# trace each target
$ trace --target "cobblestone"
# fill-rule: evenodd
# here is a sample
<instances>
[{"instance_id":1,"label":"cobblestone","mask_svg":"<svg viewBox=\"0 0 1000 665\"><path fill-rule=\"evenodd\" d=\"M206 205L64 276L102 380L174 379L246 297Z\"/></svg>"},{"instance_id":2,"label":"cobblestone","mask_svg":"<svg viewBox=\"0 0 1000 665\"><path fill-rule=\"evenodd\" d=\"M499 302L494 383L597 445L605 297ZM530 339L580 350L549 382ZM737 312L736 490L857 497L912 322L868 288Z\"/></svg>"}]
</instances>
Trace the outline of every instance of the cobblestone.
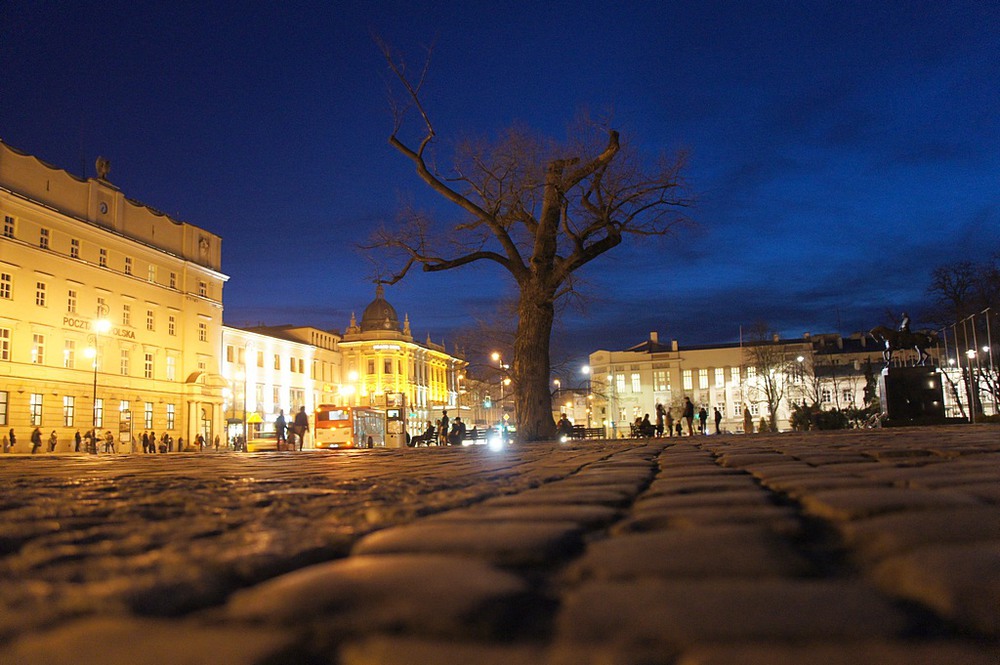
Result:
<instances>
[{"instance_id":1,"label":"cobblestone","mask_svg":"<svg viewBox=\"0 0 1000 665\"><path fill-rule=\"evenodd\" d=\"M638 665L941 663L1000 663L1000 430L995 425L862 431L533 444L495 452L485 447L257 454L215 453L155 455L3 455L0 465L0 665L158 663L288 665L507 663Z\"/></svg>"}]
</instances>

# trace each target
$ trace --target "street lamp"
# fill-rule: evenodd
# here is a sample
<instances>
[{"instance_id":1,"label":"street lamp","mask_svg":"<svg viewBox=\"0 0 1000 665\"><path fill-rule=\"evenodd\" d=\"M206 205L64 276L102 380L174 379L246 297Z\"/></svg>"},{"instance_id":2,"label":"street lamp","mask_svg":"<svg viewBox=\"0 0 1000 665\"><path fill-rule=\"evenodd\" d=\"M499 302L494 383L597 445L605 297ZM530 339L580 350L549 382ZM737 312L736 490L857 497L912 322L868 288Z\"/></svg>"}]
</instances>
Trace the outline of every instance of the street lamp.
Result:
<instances>
[{"instance_id":1,"label":"street lamp","mask_svg":"<svg viewBox=\"0 0 1000 665\"><path fill-rule=\"evenodd\" d=\"M975 349L969 349L966 353L968 361L968 374L969 404L970 422L975 424L975 406L978 388L972 364L973 359L977 356Z\"/></svg>"},{"instance_id":2,"label":"street lamp","mask_svg":"<svg viewBox=\"0 0 1000 665\"><path fill-rule=\"evenodd\" d=\"M109 332L111 328L111 324L109 320L105 318L107 311L107 307L100 303L97 308L97 317L91 324L91 328L94 332L88 336L88 341L92 344L85 352L85 356L93 359L93 433L96 438L98 424L98 403L97 394L99 363L99 353L100 335Z\"/></svg>"},{"instance_id":3,"label":"street lamp","mask_svg":"<svg viewBox=\"0 0 1000 665\"><path fill-rule=\"evenodd\" d=\"M504 409L505 405L505 386L510 386L511 380L507 373L510 368L511 367L503 362L502 355L498 352L493 352L491 355L491 359L498 364L499 367L503 374L503 376L500 381L500 396L501 418L499 420L501 425L503 425L502 418L505 413Z\"/></svg>"}]
</instances>

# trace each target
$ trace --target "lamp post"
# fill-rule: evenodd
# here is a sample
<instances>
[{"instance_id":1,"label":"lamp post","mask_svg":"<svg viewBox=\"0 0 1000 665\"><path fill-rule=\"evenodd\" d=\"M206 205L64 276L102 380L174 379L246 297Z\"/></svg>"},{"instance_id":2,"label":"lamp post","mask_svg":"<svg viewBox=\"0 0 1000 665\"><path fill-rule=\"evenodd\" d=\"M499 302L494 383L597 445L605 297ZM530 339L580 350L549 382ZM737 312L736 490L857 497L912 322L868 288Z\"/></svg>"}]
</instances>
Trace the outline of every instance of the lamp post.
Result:
<instances>
[{"instance_id":1,"label":"lamp post","mask_svg":"<svg viewBox=\"0 0 1000 665\"><path fill-rule=\"evenodd\" d=\"M506 398L505 391L505 386L510 385L511 380L507 373L510 367L509 365L503 362L502 355L498 352L493 352L491 355L492 360L497 363L502 373L500 384L500 401L501 417L498 419L501 425L505 424L502 421L505 414L505 402Z\"/></svg>"},{"instance_id":2,"label":"lamp post","mask_svg":"<svg viewBox=\"0 0 1000 665\"><path fill-rule=\"evenodd\" d=\"M966 353L968 361L968 381L969 403L970 423L975 423L975 416L976 400L978 388L972 364L972 360L978 355L974 349L969 349Z\"/></svg>"},{"instance_id":3,"label":"lamp post","mask_svg":"<svg viewBox=\"0 0 1000 665\"><path fill-rule=\"evenodd\" d=\"M94 332L88 336L88 340L93 345L87 349L85 355L93 359L93 433L96 438L99 419L98 418L98 400L97 395L99 364L99 347L101 334L110 331L111 325L110 321L105 318L107 311L107 306L99 304L96 313L97 315L91 324L91 328ZM96 450L96 440L94 444Z\"/></svg>"}]
</instances>

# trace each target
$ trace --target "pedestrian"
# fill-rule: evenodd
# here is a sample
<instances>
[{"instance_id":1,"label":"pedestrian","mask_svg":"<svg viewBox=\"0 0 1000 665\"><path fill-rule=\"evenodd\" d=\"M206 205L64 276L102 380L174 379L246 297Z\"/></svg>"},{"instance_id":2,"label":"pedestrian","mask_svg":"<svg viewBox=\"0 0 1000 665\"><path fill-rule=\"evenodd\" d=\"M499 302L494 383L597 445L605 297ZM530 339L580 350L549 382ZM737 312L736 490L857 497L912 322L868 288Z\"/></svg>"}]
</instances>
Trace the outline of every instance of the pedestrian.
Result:
<instances>
[{"instance_id":1,"label":"pedestrian","mask_svg":"<svg viewBox=\"0 0 1000 665\"><path fill-rule=\"evenodd\" d=\"M54 452L57 444L57 435L54 429L50 434L48 441L48 452Z\"/></svg>"},{"instance_id":2,"label":"pedestrian","mask_svg":"<svg viewBox=\"0 0 1000 665\"><path fill-rule=\"evenodd\" d=\"M3 447L3 453L6 454L10 451L10 443L8 435L4 434L2 441Z\"/></svg>"},{"instance_id":3,"label":"pedestrian","mask_svg":"<svg viewBox=\"0 0 1000 665\"><path fill-rule=\"evenodd\" d=\"M214 448L216 452L219 450L220 444L220 438L218 434L214 437Z\"/></svg>"},{"instance_id":4,"label":"pedestrian","mask_svg":"<svg viewBox=\"0 0 1000 665\"><path fill-rule=\"evenodd\" d=\"M702 407L699 411L698 415L699 417L699 427L701 435L707 434L707 426L708 414L706 408Z\"/></svg>"},{"instance_id":5,"label":"pedestrian","mask_svg":"<svg viewBox=\"0 0 1000 665\"><path fill-rule=\"evenodd\" d=\"M31 454L36 454L37 450L42 446L41 433L39 427L36 427L31 435L31 439L32 445Z\"/></svg>"},{"instance_id":6,"label":"pedestrian","mask_svg":"<svg viewBox=\"0 0 1000 665\"><path fill-rule=\"evenodd\" d=\"M16 443L16 435L12 427L9 431L10 449L13 453Z\"/></svg>"},{"instance_id":7,"label":"pedestrian","mask_svg":"<svg viewBox=\"0 0 1000 665\"><path fill-rule=\"evenodd\" d=\"M675 427L677 436L680 437L682 436L682 424L680 419L678 419L678 420Z\"/></svg>"},{"instance_id":8,"label":"pedestrian","mask_svg":"<svg viewBox=\"0 0 1000 665\"><path fill-rule=\"evenodd\" d=\"M558 434L562 437L571 438L573 433L572 424L565 413L562 413L559 421L557 427Z\"/></svg>"},{"instance_id":9,"label":"pedestrian","mask_svg":"<svg viewBox=\"0 0 1000 665\"><path fill-rule=\"evenodd\" d=\"M74 436L74 452L79 453L81 449L82 438L80 433L78 429Z\"/></svg>"},{"instance_id":10,"label":"pedestrian","mask_svg":"<svg viewBox=\"0 0 1000 665\"><path fill-rule=\"evenodd\" d=\"M155 431L150 431L149 436L149 453L153 454L157 453L157 439Z\"/></svg>"},{"instance_id":11,"label":"pedestrian","mask_svg":"<svg viewBox=\"0 0 1000 665\"><path fill-rule=\"evenodd\" d=\"M674 437L674 422L670 407L669 409L668 407L665 414L666 424L666 429L670 437Z\"/></svg>"},{"instance_id":12,"label":"pedestrian","mask_svg":"<svg viewBox=\"0 0 1000 665\"><path fill-rule=\"evenodd\" d=\"M308 416L304 406L301 406L299 411L295 416L293 423L293 430L298 438L298 449L299 451L303 450L305 434L309 431L309 427Z\"/></svg>"},{"instance_id":13,"label":"pedestrian","mask_svg":"<svg viewBox=\"0 0 1000 665\"><path fill-rule=\"evenodd\" d=\"M745 434L753 434L753 423L752 416L748 407L745 404L743 417L744 425L744 430Z\"/></svg>"},{"instance_id":14,"label":"pedestrian","mask_svg":"<svg viewBox=\"0 0 1000 665\"><path fill-rule=\"evenodd\" d=\"M144 431L141 437L141 440L143 453L148 454L150 453L150 439L148 431Z\"/></svg>"},{"instance_id":15,"label":"pedestrian","mask_svg":"<svg viewBox=\"0 0 1000 665\"><path fill-rule=\"evenodd\" d=\"M687 423L689 436L693 436L694 406L689 397L686 396L683 414L684 419Z\"/></svg>"},{"instance_id":16,"label":"pedestrian","mask_svg":"<svg viewBox=\"0 0 1000 665\"><path fill-rule=\"evenodd\" d=\"M105 436L105 453L116 453L115 446L115 442L114 437L110 430L107 430Z\"/></svg>"},{"instance_id":17,"label":"pedestrian","mask_svg":"<svg viewBox=\"0 0 1000 665\"><path fill-rule=\"evenodd\" d=\"M439 445L447 445L448 441L449 427L450 421L446 410L442 410L442 416L439 429Z\"/></svg>"},{"instance_id":18,"label":"pedestrian","mask_svg":"<svg viewBox=\"0 0 1000 665\"><path fill-rule=\"evenodd\" d=\"M655 406L656 420L656 437L663 437L665 423L664 408L660 402L657 402Z\"/></svg>"},{"instance_id":19,"label":"pedestrian","mask_svg":"<svg viewBox=\"0 0 1000 665\"><path fill-rule=\"evenodd\" d=\"M722 415L717 406L714 410L715 434L721 434L720 426L722 418Z\"/></svg>"},{"instance_id":20,"label":"pedestrian","mask_svg":"<svg viewBox=\"0 0 1000 665\"><path fill-rule=\"evenodd\" d=\"M276 442L276 446L279 451L284 449L286 442L286 432L287 426L283 409L279 411L279 416L275 419Z\"/></svg>"}]
</instances>

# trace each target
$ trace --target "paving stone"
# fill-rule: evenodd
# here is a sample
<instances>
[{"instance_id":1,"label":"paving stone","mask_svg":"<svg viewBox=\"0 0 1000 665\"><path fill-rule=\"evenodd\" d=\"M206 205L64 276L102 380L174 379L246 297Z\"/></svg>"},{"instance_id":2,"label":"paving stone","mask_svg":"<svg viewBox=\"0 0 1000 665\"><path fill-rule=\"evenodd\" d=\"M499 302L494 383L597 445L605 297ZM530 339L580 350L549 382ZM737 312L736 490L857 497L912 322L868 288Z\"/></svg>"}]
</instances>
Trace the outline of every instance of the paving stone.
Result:
<instances>
[{"instance_id":1,"label":"paving stone","mask_svg":"<svg viewBox=\"0 0 1000 665\"><path fill-rule=\"evenodd\" d=\"M635 492L619 489L598 487L594 488L553 487L526 491L516 494L499 497L486 501L483 505L496 506L508 506L550 504L593 504L613 507L626 505L632 498Z\"/></svg>"},{"instance_id":2,"label":"paving stone","mask_svg":"<svg viewBox=\"0 0 1000 665\"><path fill-rule=\"evenodd\" d=\"M867 641L855 642L790 644L758 643L696 647L684 652L674 665L916 665L996 665L1000 660L1000 649L986 648L974 642L957 643L899 641Z\"/></svg>"},{"instance_id":3,"label":"paving stone","mask_svg":"<svg viewBox=\"0 0 1000 665\"><path fill-rule=\"evenodd\" d=\"M976 500L958 492L939 490L938 491L884 487L829 490L803 496L801 500L806 512L821 518L835 520L848 520L902 510L937 509L958 506L972 506L978 504Z\"/></svg>"},{"instance_id":4,"label":"paving stone","mask_svg":"<svg viewBox=\"0 0 1000 665\"><path fill-rule=\"evenodd\" d=\"M570 578L578 579L623 580L644 577L678 578L700 578L802 576L809 571L809 564L791 549L787 542L764 528L740 525L664 531L623 536L590 543L586 552L571 568Z\"/></svg>"},{"instance_id":5,"label":"paving stone","mask_svg":"<svg viewBox=\"0 0 1000 665\"><path fill-rule=\"evenodd\" d=\"M572 522L553 522L536 523L526 522L421 523L382 530L365 537L356 544L352 553L356 555L369 554L418 553L452 554L483 558L496 564L513 566L549 563L578 551L581 546L582 532L579 526Z\"/></svg>"},{"instance_id":6,"label":"paving stone","mask_svg":"<svg viewBox=\"0 0 1000 665\"><path fill-rule=\"evenodd\" d=\"M656 510L657 511L679 508L721 506L773 505L770 496L766 490L760 489L736 490L722 492L709 492L686 494L658 495L647 498L643 496L634 505L633 510L638 513Z\"/></svg>"},{"instance_id":7,"label":"paving stone","mask_svg":"<svg viewBox=\"0 0 1000 665\"><path fill-rule=\"evenodd\" d=\"M520 663L527 665L543 663L546 657L545 650L537 645L498 644L451 641L436 641L388 636L377 636L369 639L348 643L340 649L337 665L508 665Z\"/></svg>"},{"instance_id":8,"label":"paving stone","mask_svg":"<svg viewBox=\"0 0 1000 665\"><path fill-rule=\"evenodd\" d=\"M269 627L211 626L185 621L156 621L117 616L81 620L60 626L52 630L29 635L0 650L0 663L8 665L135 665L139 663L166 663L189 665L258 665L264 662L293 662L295 651L295 634Z\"/></svg>"},{"instance_id":9,"label":"paving stone","mask_svg":"<svg viewBox=\"0 0 1000 665\"><path fill-rule=\"evenodd\" d=\"M368 630L396 629L421 630L437 634L451 634L470 629L478 618L493 617L513 610L513 604L522 598L527 589L522 579L474 559L421 555L385 555L381 556L359 556L302 569L234 594L227 605L226 615L236 620L289 625L316 622L346 633ZM487 633L493 628L484 624L482 630Z\"/></svg>"},{"instance_id":10,"label":"paving stone","mask_svg":"<svg viewBox=\"0 0 1000 665\"><path fill-rule=\"evenodd\" d=\"M994 636L1000 635L1000 540L964 544L928 546L907 554L887 559L874 570L873 577L883 590L920 602L947 618L970 629Z\"/></svg>"},{"instance_id":11,"label":"paving stone","mask_svg":"<svg viewBox=\"0 0 1000 665\"><path fill-rule=\"evenodd\" d=\"M680 646L713 641L851 639L897 636L907 625L907 618L886 599L859 583L804 580L750 580L668 581L646 579L632 582L590 582L567 593L557 621L559 639L599 643L647 643Z\"/></svg>"},{"instance_id":12,"label":"paving stone","mask_svg":"<svg viewBox=\"0 0 1000 665\"><path fill-rule=\"evenodd\" d=\"M976 505L967 507L896 513L871 518L838 523L838 527L847 545L863 559L876 560L892 555L901 554L925 545L1000 540L1000 505Z\"/></svg>"},{"instance_id":13,"label":"paving stone","mask_svg":"<svg viewBox=\"0 0 1000 665\"><path fill-rule=\"evenodd\" d=\"M730 524L747 525L757 524L765 526L773 532L793 536L800 532L801 522L795 510L788 506L766 506L762 505L740 506L721 505L723 506L711 506L652 509L636 513L612 526L611 532L617 534L673 529L695 528Z\"/></svg>"},{"instance_id":14,"label":"paving stone","mask_svg":"<svg viewBox=\"0 0 1000 665\"><path fill-rule=\"evenodd\" d=\"M584 528L596 528L610 523L621 514L617 509L596 505L551 504L539 505L496 506L481 505L466 509L449 511L428 517L428 521L502 522L506 521L521 522L536 522L541 521L572 522Z\"/></svg>"},{"instance_id":15,"label":"paving stone","mask_svg":"<svg viewBox=\"0 0 1000 665\"><path fill-rule=\"evenodd\" d=\"M729 475L715 478L698 477L694 478L656 478L643 493L644 498L659 495L730 491L744 489L759 490L759 486L750 475Z\"/></svg>"}]
</instances>

